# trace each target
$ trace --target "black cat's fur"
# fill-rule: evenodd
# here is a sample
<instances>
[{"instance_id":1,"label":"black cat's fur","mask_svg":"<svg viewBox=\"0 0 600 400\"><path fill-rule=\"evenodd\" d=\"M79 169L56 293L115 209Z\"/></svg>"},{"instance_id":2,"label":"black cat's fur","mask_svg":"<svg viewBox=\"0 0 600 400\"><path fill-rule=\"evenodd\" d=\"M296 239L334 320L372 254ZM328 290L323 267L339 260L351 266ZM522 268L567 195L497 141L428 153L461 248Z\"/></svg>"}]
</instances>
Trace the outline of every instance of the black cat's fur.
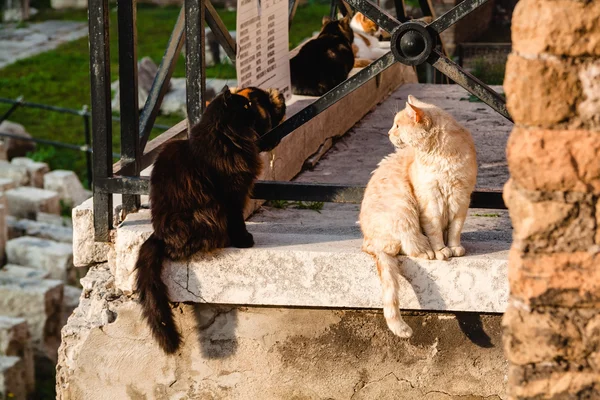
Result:
<instances>
[{"instance_id":1,"label":"black cat's fur","mask_svg":"<svg viewBox=\"0 0 600 400\"><path fill-rule=\"evenodd\" d=\"M353 67L355 58L352 46L354 35L350 25L350 19L348 16L334 22L328 17L323 17L323 26L318 37L307 42L290 61L290 70L292 86L292 93L300 95L321 96L345 80Z\"/></svg>"},{"instance_id":2,"label":"black cat's fur","mask_svg":"<svg viewBox=\"0 0 600 400\"><path fill-rule=\"evenodd\" d=\"M167 144L156 159L151 176L150 202L154 232L141 247L136 265L137 273L136 284L142 309L154 337L165 352L171 354L177 351L181 343L181 336L175 324L166 287L161 278L163 259L179 260L188 258L198 252L205 252L229 246L244 248L254 246L253 238L246 228L243 212L254 183L261 169L257 139L283 120L285 113L284 97L275 91L265 91L255 88L242 89L234 94L227 87L224 92L215 98L208 106L199 123L191 129L189 140L174 141Z\"/></svg>"}]
</instances>

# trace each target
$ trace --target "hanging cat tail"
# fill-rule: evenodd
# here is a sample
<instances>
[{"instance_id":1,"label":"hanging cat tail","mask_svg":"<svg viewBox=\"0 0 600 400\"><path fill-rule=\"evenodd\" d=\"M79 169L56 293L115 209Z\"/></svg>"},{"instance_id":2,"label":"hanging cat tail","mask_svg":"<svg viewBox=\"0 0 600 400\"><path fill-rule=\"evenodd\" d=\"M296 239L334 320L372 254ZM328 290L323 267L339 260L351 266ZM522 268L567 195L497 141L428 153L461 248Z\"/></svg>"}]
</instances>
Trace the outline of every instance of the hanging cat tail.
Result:
<instances>
[{"instance_id":1,"label":"hanging cat tail","mask_svg":"<svg viewBox=\"0 0 600 400\"><path fill-rule=\"evenodd\" d=\"M403 338L407 338L411 337L413 333L411 328L405 323L400 314L398 297L399 285L398 279L401 277L399 266L399 260L395 257L381 251L374 254L382 286L383 298L383 309L385 319L390 330L397 336Z\"/></svg>"},{"instance_id":2,"label":"hanging cat tail","mask_svg":"<svg viewBox=\"0 0 600 400\"><path fill-rule=\"evenodd\" d=\"M178 350L181 344L181 336L175 324L174 317L169 302L167 287L162 280L161 274L165 253L165 243L152 234L141 247L136 265L137 273L136 285L143 314L154 337L158 342L161 348L168 354L173 354Z\"/></svg>"}]
</instances>

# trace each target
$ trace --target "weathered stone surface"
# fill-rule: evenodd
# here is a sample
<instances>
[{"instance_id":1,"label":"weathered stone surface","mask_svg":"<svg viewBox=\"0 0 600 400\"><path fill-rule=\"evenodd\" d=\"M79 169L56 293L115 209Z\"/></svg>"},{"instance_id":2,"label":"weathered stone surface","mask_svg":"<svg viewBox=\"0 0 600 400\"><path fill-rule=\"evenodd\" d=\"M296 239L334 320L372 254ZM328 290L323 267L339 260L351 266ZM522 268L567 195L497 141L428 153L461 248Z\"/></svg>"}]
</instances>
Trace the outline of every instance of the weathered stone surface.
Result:
<instances>
[{"instance_id":1,"label":"weathered stone surface","mask_svg":"<svg viewBox=\"0 0 600 400\"><path fill-rule=\"evenodd\" d=\"M55 280L43 280L27 278L14 278L0 276L0 314L13 317L20 317L26 319L28 323L34 347L38 355L56 361L57 349L60 343L61 316L63 299L63 282Z\"/></svg>"},{"instance_id":2,"label":"weathered stone surface","mask_svg":"<svg viewBox=\"0 0 600 400\"><path fill-rule=\"evenodd\" d=\"M8 262L14 264L26 266L48 272L51 279L57 279L66 282L74 282L73 259L73 252L72 248L69 244L56 242L49 240L28 236L24 236L8 241L6 250Z\"/></svg>"},{"instance_id":3,"label":"weathered stone surface","mask_svg":"<svg viewBox=\"0 0 600 400\"><path fill-rule=\"evenodd\" d=\"M37 222L51 225L56 226L62 226L60 227L68 226L68 218L64 217L60 215L51 213L43 212L38 212L35 219Z\"/></svg>"},{"instance_id":4,"label":"weathered stone surface","mask_svg":"<svg viewBox=\"0 0 600 400\"><path fill-rule=\"evenodd\" d=\"M597 132L585 131L569 131L537 129L531 129L516 127L508 140L507 157L511 176L515 182L524 188L532 191L537 190L549 192L558 191L590 192L596 194L600 194L600 165L597 161L600 156L600 136Z\"/></svg>"},{"instance_id":5,"label":"weathered stone surface","mask_svg":"<svg viewBox=\"0 0 600 400\"><path fill-rule=\"evenodd\" d=\"M11 218L7 222L9 228L12 232L12 237L26 236L30 236L71 244L73 239L73 230L70 228L53 224L29 220L30 219L22 219Z\"/></svg>"},{"instance_id":6,"label":"weathered stone surface","mask_svg":"<svg viewBox=\"0 0 600 400\"><path fill-rule=\"evenodd\" d=\"M35 378L33 352L31 343L31 339L27 323L25 319L0 316L0 356L12 356L20 358L25 372L25 380L27 393L33 392L35 385Z\"/></svg>"},{"instance_id":7,"label":"weathered stone surface","mask_svg":"<svg viewBox=\"0 0 600 400\"><path fill-rule=\"evenodd\" d=\"M587 251L594 243L595 234L594 205L589 195L586 200L578 199L573 201L567 198L559 199L555 198L545 199L531 198L535 193L529 193L518 186L514 177L505 186L503 197L510 211L510 215L514 225L513 242L513 247L524 252L539 252L544 253L582 251Z\"/></svg>"},{"instance_id":8,"label":"weathered stone surface","mask_svg":"<svg viewBox=\"0 0 600 400\"><path fill-rule=\"evenodd\" d=\"M578 57L585 56L600 56L600 5L597 1L547 0L520 0L514 10L511 29L513 44L513 49L522 54L533 55L548 53Z\"/></svg>"},{"instance_id":9,"label":"weathered stone surface","mask_svg":"<svg viewBox=\"0 0 600 400\"><path fill-rule=\"evenodd\" d=\"M19 400L25 400L27 397L26 373L23 362L19 357L9 356L0 356L0 397L4 399L5 398Z\"/></svg>"},{"instance_id":10,"label":"weathered stone surface","mask_svg":"<svg viewBox=\"0 0 600 400\"><path fill-rule=\"evenodd\" d=\"M0 268L0 277L22 278L26 278L45 279L49 277L49 271L40 270L35 268L28 267L12 264L7 264Z\"/></svg>"},{"instance_id":11,"label":"weathered stone surface","mask_svg":"<svg viewBox=\"0 0 600 400\"><path fill-rule=\"evenodd\" d=\"M72 171L62 170L55 170L44 175L44 189L56 192L65 203L72 207L79 205L89 198L92 195L84 189L76 174Z\"/></svg>"},{"instance_id":12,"label":"weathered stone surface","mask_svg":"<svg viewBox=\"0 0 600 400\"><path fill-rule=\"evenodd\" d=\"M9 214L21 218L35 219L37 212L45 212L55 214L60 214L60 208L59 197L56 192L30 187L19 187L5 192L8 202L9 210Z\"/></svg>"},{"instance_id":13,"label":"weathered stone surface","mask_svg":"<svg viewBox=\"0 0 600 400\"><path fill-rule=\"evenodd\" d=\"M171 300L230 304L381 308L381 290L373 260L360 250L361 234L355 223L358 213L358 205L326 205L321 214L310 210L288 210L266 209L251 219L247 229L254 234L256 245L251 249L228 249L210 256L199 256L187 262L166 262L163 277L169 288ZM403 281L399 293L401 307L407 309L449 310L458 311L504 312L508 295L506 278L507 254L510 243L510 227L499 213L493 218L469 216L463 235L467 256L452 259L448 262L426 261L402 257L404 274L408 281ZM114 272L116 286L128 294L133 290L134 268L140 245L152 232L147 210L128 216L116 232ZM494 233L478 235L479 229Z\"/></svg>"},{"instance_id":14,"label":"weathered stone surface","mask_svg":"<svg viewBox=\"0 0 600 400\"><path fill-rule=\"evenodd\" d=\"M27 169L29 178L29 184L34 187L43 188L44 179L44 175L50 171L49 167L47 163L40 162L36 162L28 158L24 157L16 157L11 160L11 164L16 165L23 166Z\"/></svg>"},{"instance_id":15,"label":"weathered stone surface","mask_svg":"<svg viewBox=\"0 0 600 400\"><path fill-rule=\"evenodd\" d=\"M505 313L503 319L505 351L509 361L516 365L525 365L533 363L549 363L559 360L580 365L586 369L599 366L590 364L590 360L600 360L600 335L600 311L594 309L558 308L550 307L531 309L526 309L513 301Z\"/></svg>"},{"instance_id":16,"label":"weathered stone surface","mask_svg":"<svg viewBox=\"0 0 600 400\"><path fill-rule=\"evenodd\" d=\"M549 127L574 117L576 113L576 106L582 95L582 88L579 81L578 72L578 66L572 61L552 57L537 59L529 59L519 55L511 54L508 59L504 86L507 96L507 107L514 121L524 125Z\"/></svg>"},{"instance_id":17,"label":"weathered stone surface","mask_svg":"<svg viewBox=\"0 0 600 400\"><path fill-rule=\"evenodd\" d=\"M14 182L13 188L14 187L23 185L27 185L29 182L29 176L26 167L22 166L14 165L8 162L9 161L0 160L0 178L7 179ZM3 190L8 190L7 186L10 186L5 183Z\"/></svg>"},{"instance_id":18,"label":"weathered stone surface","mask_svg":"<svg viewBox=\"0 0 600 400\"><path fill-rule=\"evenodd\" d=\"M576 369L560 368L551 368L556 366L554 365L550 366L546 365L542 366L535 365L525 366L511 366L509 368L508 382L510 398L516 400L536 400L540 399L559 400L568 400L595 399L600 398L600 390L598 387L598 372L592 371L577 371Z\"/></svg>"},{"instance_id":19,"label":"weathered stone surface","mask_svg":"<svg viewBox=\"0 0 600 400\"><path fill-rule=\"evenodd\" d=\"M7 159L10 160L15 157L24 157L27 153L35 150L36 146L34 142L26 140L11 138L3 138L2 140L6 149ZM6 120L0 123L0 132L18 136L24 138L29 138L33 137L24 129L23 125Z\"/></svg>"},{"instance_id":20,"label":"weathered stone surface","mask_svg":"<svg viewBox=\"0 0 600 400\"><path fill-rule=\"evenodd\" d=\"M0 192L3 192L14 188L17 187L17 183L12 179L8 178L0 178ZM7 164L1 163L0 164L0 168L6 165Z\"/></svg>"},{"instance_id":21,"label":"weathered stone surface","mask_svg":"<svg viewBox=\"0 0 600 400\"><path fill-rule=\"evenodd\" d=\"M381 313L373 311L227 307L180 305L176 310L177 325L182 331L186 342L177 356L165 356L152 339L145 323L141 318L139 304L114 290L109 270L94 267L85 279L83 301L64 328L57 372L57 399L118 399L132 397L180 399L222 398L235 399L350 399L394 399L403 400L457 398L504 398L507 365L500 347L500 316L480 316L477 333L485 337L485 344L471 342L466 335L475 333L467 328L463 333L456 318L447 314L405 315L406 320L416 332L412 339L406 341L395 337L388 331ZM435 397L441 392L447 395Z\"/></svg>"},{"instance_id":22,"label":"weathered stone surface","mask_svg":"<svg viewBox=\"0 0 600 400\"><path fill-rule=\"evenodd\" d=\"M4 204L0 203L0 266L1 264L5 253L6 243L8 239L8 227L6 222L7 209Z\"/></svg>"},{"instance_id":23,"label":"weathered stone surface","mask_svg":"<svg viewBox=\"0 0 600 400\"><path fill-rule=\"evenodd\" d=\"M79 304L82 291L82 289L74 286L66 285L64 288L63 317L63 325L66 324L68 319L73 312Z\"/></svg>"},{"instance_id":24,"label":"weathered stone surface","mask_svg":"<svg viewBox=\"0 0 600 400\"><path fill-rule=\"evenodd\" d=\"M513 249L510 257L509 276L511 295L531 306L539 306L543 305L563 307L600 307L600 253L580 252L547 254L532 256L524 255Z\"/></svg>"},{"instance_id":25,"label":"weathered stone surface","mask_svg":"<svg viewBox=\"0 0 600 400\"><path fill-rule=\"evenodd\" d=\"M110 243L95 242L94 237L93 210L93 200L89 199L72 210L73 222L73 262L76 267L82 267L102 262L106 262L108 252L111 247ZM113 205L121 203L121 195L113 195Z\"/></svg>"}]
</instances>

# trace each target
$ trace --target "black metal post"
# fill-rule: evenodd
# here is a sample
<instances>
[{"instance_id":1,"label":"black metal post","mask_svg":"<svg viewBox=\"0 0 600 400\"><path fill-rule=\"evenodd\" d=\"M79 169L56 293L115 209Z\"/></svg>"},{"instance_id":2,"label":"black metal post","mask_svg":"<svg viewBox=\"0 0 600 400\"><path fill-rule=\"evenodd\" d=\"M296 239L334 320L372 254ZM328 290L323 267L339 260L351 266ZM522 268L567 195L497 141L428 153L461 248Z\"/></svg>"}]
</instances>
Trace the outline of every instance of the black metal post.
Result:
<instances>
[{"instance_id":1,"label":"black metal post","mask_svg":"<svg viewBox=\"0 0 600 400\"><path fill-rule=\"evenodd\" d=\"M185 18L186 52L186 92L188 129L199 123L204 107L206 83L204 50L205 38L204 24L205 12L204 0L185 0Z\"/></svg>"},{"instance_id":2,"label":"black metal post","mask_svg":"<svg viewBox=\"0 0 600 400\"><path fill-rule=\"evenodd\" d=\"M98 181L112 176L112 127L110 77L109 14L109 0L89 0L89 35L92 117L94 183ZM93 184L93 200L95 241L109 242L109 231L112 225L113 206L112 201L112 194L100 190Z\"/></svg>"},{"instance_id":3,"label":"black metal post","mask_svg":"<svg viewBox=\"0 0 600 400\"><path fill-rule=\"evenodd\" d=\"M289 0L288 13L288 30L291 29L292 23L295 16L296 10L297 10L298 2L297 0Z\"/></svg>"},{"instance_id":4,"label":"black metal post","mask_svg":"<svg viewBox=\"0 0 600 400\"><path fill-rule=\"evenodd\" d=\"M84 127L85 144L88 149L91 149L91 144L90 121L87 109L88 108L85 104L82 108L81 113L83 119ZM89 187L92 187L93 183L92 160L92 155L89 150L85 152L86 162L86 171L88 182Z\"/></svg>"},{"instance_id":5,"label":"black metal post","mask_svg":"<svg viewBox=\"0 0 600 400\"><path fill-rule=\"evenodd\" d=\"M118 0L118 23L119 45L119 85L121 120L121 159L123 163L132 164L131 176L140 176L140 162L139 123L138 90L137 55L136 4L136 0ZM125 214L137 211L140 205L140 197L136 195L123 195L123 210Z\"/></svg>"},{"instance_id":6,"label":"black metal post","mask_svg":"<svg viewBox=\"0 0 600 400\"><path fill-rule=\"evenodd\" d=\"M405 7L404 0L394 0L394 2L396 13L396 17L400 22L404 22L408 20Z\"/></svg>"}]
</instances>

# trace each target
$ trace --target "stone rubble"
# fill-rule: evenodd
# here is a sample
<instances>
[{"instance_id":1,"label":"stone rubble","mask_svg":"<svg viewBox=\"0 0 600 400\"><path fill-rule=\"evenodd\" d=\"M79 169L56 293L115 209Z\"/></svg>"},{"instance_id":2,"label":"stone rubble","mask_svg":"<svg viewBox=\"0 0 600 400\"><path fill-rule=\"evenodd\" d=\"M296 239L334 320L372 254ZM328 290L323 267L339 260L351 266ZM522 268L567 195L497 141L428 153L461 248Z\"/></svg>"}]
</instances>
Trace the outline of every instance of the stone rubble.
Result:
<instances>
[{"instance_id":1,"label":"stone rubble","mask_svg":"<svg viewBox=\"0 0 600 400\"><path fill-rule=\"evenodd\" d=\"M61 216L61 208L77 205L91 196L73 172L59 170L50 172L47 164L22 157L14 157L7 162L7 141L0 141L0 399L7 397L19 400L29 398L35 389L35 374L36 366L42 379L48 367L52 368L57 359L57 350L60 343L60 331L79 303L81 292L78 279L87 272L87 268L73 269L73 232L71 218Z\"/></svg>"},{"instance_id":2,"label":"stone rubble","mask_svg":"<svg viewBox=\"0 0 600 400\"><path fill-rule=\"evenodd\" d=\"M10 137L1 137L0 141L3 145L3 152L0 152L0 159L9 160L15 157L24 157L27 153L35 150L36 146L35 142L17 139ZM6 120L0 123L0 133L9 134L25 138L29 138L33 137L24 129L23 125ZM0 69L2 66L2 61L0 56Z\"/></svg>"}]
</instances>

